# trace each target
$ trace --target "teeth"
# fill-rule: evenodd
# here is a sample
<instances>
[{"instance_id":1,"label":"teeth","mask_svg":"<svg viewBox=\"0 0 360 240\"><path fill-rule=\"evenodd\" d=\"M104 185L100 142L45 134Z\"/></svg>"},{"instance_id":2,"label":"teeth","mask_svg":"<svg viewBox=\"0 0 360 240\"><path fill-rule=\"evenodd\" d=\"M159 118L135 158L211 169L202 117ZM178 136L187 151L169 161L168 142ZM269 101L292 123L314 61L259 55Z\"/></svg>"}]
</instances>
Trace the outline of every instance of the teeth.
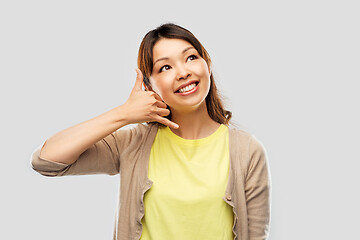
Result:
<instances>
[{"instance_id":1,"label":"teeth","mask_svg":"<svg viewBox=\"0 0 360 240\"><path fill-rule=\"evenodd\" d=\"M196 85L196 83L192 83L194 84L191 84L179 90L180 93L186 92L192 90Z\"/></svg>"}]
</instances>

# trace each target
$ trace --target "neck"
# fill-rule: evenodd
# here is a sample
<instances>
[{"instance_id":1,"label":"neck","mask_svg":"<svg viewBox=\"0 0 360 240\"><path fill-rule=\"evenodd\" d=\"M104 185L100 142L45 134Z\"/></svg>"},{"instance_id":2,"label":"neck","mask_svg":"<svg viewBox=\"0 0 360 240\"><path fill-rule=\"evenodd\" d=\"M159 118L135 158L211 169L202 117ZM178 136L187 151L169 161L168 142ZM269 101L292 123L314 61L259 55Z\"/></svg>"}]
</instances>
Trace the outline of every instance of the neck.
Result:
<instances>
[{"instance_id":1,"label":"neck","mask_svg":"<svg viewBox=\"0 0 360 240\"><path fill-rule=\"evenodd\" d=\"M205 100L198 108L190 110L181 110L171 109L171 120L179 125L179 128L177 129L170 128L172 132L181 137L185 139L197 139L206 137L210 135L217 130L220 124L215 121L211 119L207 111Z\"/></svg>"}]
</instances>

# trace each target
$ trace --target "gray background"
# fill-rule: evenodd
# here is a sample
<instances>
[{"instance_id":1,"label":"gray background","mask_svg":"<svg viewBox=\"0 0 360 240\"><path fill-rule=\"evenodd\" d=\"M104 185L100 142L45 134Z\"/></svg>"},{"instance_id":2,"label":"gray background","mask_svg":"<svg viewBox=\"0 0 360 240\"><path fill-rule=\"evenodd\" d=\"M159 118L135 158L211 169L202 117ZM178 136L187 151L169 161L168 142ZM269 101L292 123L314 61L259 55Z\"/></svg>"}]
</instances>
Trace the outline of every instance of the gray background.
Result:
<instances>
[{"instance_id":1,"label":"gray background","mask_svg":"<svg viewBox=\"0 0 360 240\"><path fill-rule=\"evenodd\" d=\"M266 146L272 177L272 208L270 240L356 239L358 235L360 194L358 189L359 155L359 68L360 64L359 5L356 1L341 0L335 1L226 1L222 3L207 1L135 1L131 2L111 1L38 1L8 1L0 2L0 14L1 140L1 224L0 239L74 240L81 239L112 239L120 176L95 175L46 178L30 168L30 157L35 148L56 132L99 115L125 102L135 82L137 51L143 36L150 30L165 22L172 22L188 28L205 46L213 60L213 72L228 109L233 112L233 119L240 127L253 133Z\"/></svg>"}]
</instances>

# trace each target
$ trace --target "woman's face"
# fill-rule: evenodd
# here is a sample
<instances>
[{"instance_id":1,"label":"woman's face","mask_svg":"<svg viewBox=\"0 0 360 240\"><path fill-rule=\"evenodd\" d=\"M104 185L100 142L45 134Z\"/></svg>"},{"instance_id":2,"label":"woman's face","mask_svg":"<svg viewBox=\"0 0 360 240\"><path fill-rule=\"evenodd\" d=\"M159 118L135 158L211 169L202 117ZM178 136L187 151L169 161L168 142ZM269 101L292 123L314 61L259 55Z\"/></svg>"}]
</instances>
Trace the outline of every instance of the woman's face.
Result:
<instances>
[{"instance_id":1,"label":"woman's face","mask_svg":"<svg viewBox=\"0 0 360 240\"><path fill-rule=\"evenodd\" d=\"M175 109L180 111L193 110L199 107L204 101L210 89L210 75L211 71L206 62L199 54L195 48L187 41L180 39L172 39L162 38L153 46L153 69L150 77L150 81L152 88L163 100L171 109Z\"/></svg>"}]
</instances>

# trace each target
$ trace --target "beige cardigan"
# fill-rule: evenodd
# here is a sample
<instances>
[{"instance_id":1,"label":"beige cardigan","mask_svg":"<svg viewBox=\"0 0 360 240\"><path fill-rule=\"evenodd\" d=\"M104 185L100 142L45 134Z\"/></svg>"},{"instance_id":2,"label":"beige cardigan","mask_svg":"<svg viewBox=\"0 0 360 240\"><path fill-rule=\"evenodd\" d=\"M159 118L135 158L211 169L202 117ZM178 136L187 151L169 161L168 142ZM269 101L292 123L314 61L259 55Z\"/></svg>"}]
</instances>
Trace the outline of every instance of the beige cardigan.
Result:
<instances>
[{"instance_id":1,"label":"beige cardigan","mask_svg":"<svg viewBox=\"0 0 360 240\"><path fill-rule=\"evenodd\" d=\"M148 165L151 147L157 132L158 123L144 123L125 129L119 129L98 142L88 149L71 165L53 162L39 157L43 143L33 152L31 160L32 168L39 173L45 176L52 176L102 174L112 175L120 174L120 198L118 204L113 240L134 240L140 238L142 231L141 219L144 215L144 193L151 188L153 182L147 177ZM233 208L234 216L233 232L236 240L264 240L268 238L270 225L271 179L266 150L260 141L253 135L245 131L229 127L229 141L230 161L229 180L223 200Z\"/></svg>"}]
</instances>

